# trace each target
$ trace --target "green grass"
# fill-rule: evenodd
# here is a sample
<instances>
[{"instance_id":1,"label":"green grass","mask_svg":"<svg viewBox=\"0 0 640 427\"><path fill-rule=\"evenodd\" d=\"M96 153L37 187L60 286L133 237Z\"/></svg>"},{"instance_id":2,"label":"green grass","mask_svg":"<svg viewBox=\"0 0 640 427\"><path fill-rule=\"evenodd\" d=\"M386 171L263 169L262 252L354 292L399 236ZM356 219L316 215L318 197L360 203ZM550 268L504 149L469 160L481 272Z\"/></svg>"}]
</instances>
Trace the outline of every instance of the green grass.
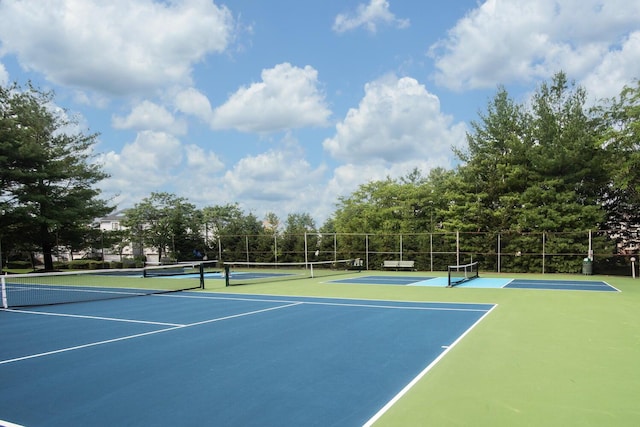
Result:
<instances>
[{"instance_id":1,"label":"green grass","mask_svg":"<svg viewBox=\"0 0 640 427\"><path fill-rule=\"evenodd\" d=\"M616 277L504 274L500 277L524 277L528 278L604 280L623 292L555 291L546 290L445 288L367 285L323 284L313 280L307 280L225 288L209 281L206 288L217 291L394 300L495 303L499 305L377 422L378 426L639 426L640 419L640 279Z\"/></svg>"}]
</instances>

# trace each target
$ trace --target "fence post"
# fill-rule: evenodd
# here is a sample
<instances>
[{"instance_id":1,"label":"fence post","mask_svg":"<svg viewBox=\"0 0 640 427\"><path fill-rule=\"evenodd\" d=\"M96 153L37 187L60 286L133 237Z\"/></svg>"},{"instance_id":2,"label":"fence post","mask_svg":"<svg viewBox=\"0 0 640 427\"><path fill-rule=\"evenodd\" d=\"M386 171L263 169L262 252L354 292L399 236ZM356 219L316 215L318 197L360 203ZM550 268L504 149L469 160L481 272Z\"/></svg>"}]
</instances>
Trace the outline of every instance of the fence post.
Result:
<instances>
[{"instance_id":1,"label":"fence post","mask_svg":"<svg viewBox=\"0 0 640 427\"><path fill-rule=\"evenodd\" d=\"M368 234L365 234L365 249L366 263L366 267L368 271L369 269L369 243Z\"/></svg>"},{"instance_id":2,"label":"fence post","mask_svg":"<svg viewBox=\"0 0 640 427\"><path fill-rule=\"evenodd\" d=\"M545 269L546 249L546 232L543 231L542 236L542 274L545 274Z\"/></svg>"},{"instance_id":3,"label":"fence post","mask_svg":"<svg viewBox=\"0 0 640 427\"><path fill-rule=\"evenodd\" d=\"M430 233L430 267L432 273L433 271L433 233Z\"/></svg>"},{"instance_id":4,"label":"fence post","mask_svg":"<svg viewBox=\"0 0 640 427\"><path fill-rule=\"evenodd\" d=\"M497 235L497 272L500 273L501 271L501 236L499 232Z\"/></svg>"}]
</instances>

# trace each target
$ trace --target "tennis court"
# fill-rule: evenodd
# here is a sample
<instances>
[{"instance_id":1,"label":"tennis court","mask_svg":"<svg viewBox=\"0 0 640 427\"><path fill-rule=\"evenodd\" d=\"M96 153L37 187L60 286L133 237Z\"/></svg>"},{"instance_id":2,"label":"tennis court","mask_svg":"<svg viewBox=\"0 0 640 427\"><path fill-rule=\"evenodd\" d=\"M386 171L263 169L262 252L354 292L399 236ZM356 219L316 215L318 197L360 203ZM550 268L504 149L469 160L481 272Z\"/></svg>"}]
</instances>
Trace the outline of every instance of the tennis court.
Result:
<instances>
[{"instance_id":1,"label":"tennis court","mask_svg":"<svg viewBox=\"0 0 640 427\"><path fill-rule=\"evenodd\" d=\"M614 292L620 291L604 281L592 280L548 279L525 279L505 278L480 277L459 283L455 287L468 288L496 288L519 289L560 290ZM445 287L449 284L447 277L438 277L405 275L400 273L393 275L370 275L333 280L328 283L345 284L364 284L410 286Z\"/></svg>"},{"instance_id":2,"label":"tennis court","mask_svg":"<svg viewBox=\"0 0 640 427\"><path fill-rule=\"evenodd\" d=\"M491 304L406 302L331 298L289 297L189 291L40 307L10 308L0 310L0 379L0 420L24 426L209 425L276 426L289 425L354 426L373 422L452 348L496 306Z\"/></svg>"}]
</instances>

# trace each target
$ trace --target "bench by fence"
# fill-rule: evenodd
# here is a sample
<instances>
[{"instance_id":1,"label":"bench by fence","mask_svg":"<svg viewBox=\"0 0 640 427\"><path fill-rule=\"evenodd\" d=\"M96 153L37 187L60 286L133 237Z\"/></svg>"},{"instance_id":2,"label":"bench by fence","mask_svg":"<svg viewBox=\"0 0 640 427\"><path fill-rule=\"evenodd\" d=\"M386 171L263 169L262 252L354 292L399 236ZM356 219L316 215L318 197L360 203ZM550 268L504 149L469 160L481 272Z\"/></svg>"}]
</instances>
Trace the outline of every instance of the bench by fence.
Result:
<instances>
[{"instance_id":1,"label":"bench by fence","mask_svg":"<svg viewBox=\"0 0 640 427\"><path fill-rule=\"evenodd\" d=\"M414 269L415 263L415 261L401 260L394 260L390 261L386 259L383 263L383 267L386 268L393 268L397 270L400 269Z\"/></svg>"}]
</instances>

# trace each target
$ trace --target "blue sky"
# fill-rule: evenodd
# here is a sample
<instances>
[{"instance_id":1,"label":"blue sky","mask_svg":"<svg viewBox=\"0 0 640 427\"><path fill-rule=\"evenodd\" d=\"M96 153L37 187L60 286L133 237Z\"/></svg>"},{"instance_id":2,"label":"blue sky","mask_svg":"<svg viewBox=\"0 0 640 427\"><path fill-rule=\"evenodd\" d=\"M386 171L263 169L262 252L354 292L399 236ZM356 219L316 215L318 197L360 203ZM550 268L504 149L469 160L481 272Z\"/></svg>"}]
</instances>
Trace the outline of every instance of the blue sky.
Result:
<instances>
[{"instance_id":1,"label":"blue sky","mask_svg":"<svg viewBox=\"0 0 640 427\"><path fill-rule=\"evenodd\" d=\"M284 220L289 213L309 213L320 226L335 209L337 201L368 181L403 176L417 167L426 175L432 167L454 167L453 146L463 146L469 126L502 84L520 102L525 102L537 86L562 69L595 99L614 96L640 76L640 2L624 0L455 0L447 2L396 0L173 0L49 0L45 8L40 0L4 0L0 2L0 84L35 82L38 87L55 90L57 104L79 119L83 131L100 133L95 157L112 177L100 184L104 198L111 198L120 209L129 207L156 191L166 191L186 198L199 207L234 203L261 219L270 211Z\"/></svg>"}]
</instances>

